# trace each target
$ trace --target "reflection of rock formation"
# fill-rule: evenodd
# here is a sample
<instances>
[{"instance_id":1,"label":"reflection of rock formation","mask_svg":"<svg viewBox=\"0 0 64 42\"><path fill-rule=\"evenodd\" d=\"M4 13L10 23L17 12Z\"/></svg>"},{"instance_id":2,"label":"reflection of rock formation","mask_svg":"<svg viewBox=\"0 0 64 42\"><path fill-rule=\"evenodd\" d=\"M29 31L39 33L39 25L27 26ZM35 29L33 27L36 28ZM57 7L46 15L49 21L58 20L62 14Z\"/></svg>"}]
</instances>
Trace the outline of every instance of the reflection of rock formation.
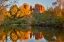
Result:
<instances>
[{"instance_id":1,"label":"reflection of rock formation","mask_svg":"<svg viewBox=\"0 0 64 42\"><path fill-rule=\"evenodd\" d=\"M43 35L41 31L40 33L36 33L35 35L35 39L38 40L42 39L43 37Z\"/></svg>"},{"instance_id":2,"label":"reflection of rock formation","mask_svg":"<svg viewBox=\"0 0 64 42\"><path fill-rule=\"evenodd\" d=\"M31 37L29 37L31 32L29 31L28 31L25 33L24 40L27 40Z\"/></svg>"},{"instance_id":3,"label":"reflection of rock formation","mask_svg":"<svg viewBox=\"0 0 64 42\"><path fill-rule=\"evenodd\" d=\"M31 39L33 34L31 33L30 33L30 37Z\"/></svg>"},{"instance_id":4,"label":"reflection of rock formation","mask_svg":"<svg viewBox=\"0 0 64 42\"><path fill-rule=\"evenodd\" d=\"M44 6L40 4L35 4L35 9L34 7L35 11L37 11L39 13L43 13L45 10Z\"/></svg>"},{"instance_id":5,"label":"reflection of rock formation","mask_svg":"<svg viewBox=\"0 0 64 42\"><path fill-rule=\"evenodd\" d=\"M35 36L36 41L37 40L39 40L45 37L43 36L42 32L38 32L40 33L33 33L35 34L31 33L30 36L31 39L33 34L34 37Z\"/></svg>"}]
</instances>

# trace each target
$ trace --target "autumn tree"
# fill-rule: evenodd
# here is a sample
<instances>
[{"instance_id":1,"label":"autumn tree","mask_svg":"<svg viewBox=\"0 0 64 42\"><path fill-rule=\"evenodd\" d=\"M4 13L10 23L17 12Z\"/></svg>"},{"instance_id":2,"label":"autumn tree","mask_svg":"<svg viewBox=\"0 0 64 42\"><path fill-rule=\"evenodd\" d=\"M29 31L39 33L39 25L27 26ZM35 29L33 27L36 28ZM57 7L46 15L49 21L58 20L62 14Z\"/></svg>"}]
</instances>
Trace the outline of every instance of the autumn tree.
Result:
<instances>
[{"instance_id":1,"label":"autumn tree","mask_svg":"<svg viewBox=\"0 0 64 42\"><path fill-rule=\"evenodd\" d=\"M23 7L19 8L18 9L17 5L13 5L10 9L9 12L10 10L10 14L12 18L17 18L22 17L26 15L25 9Z\"/></svg>"},{"instance_id":2,"label":"autumn tree","mask_svg":"<svg viewBox=\"0 0 64 42\"><path fill-rule=\"evenodd\" d=\"M62 5L64 1L62 0L56 0L56 2L53 2L52 5L55 6L54 9L55 13L59 16L63 15L62 14L62 12L61 12L63 8L64 5Z\"/></svg>"},{"instance_id":3,"label":"autumn tree","mask_svg":"<svg viewBox=\"0 0 64 42\"><path fill-rule=\"evenodd\" d=\"M0 25L1 25L5 18L6 12L7 12L6 8L0 7Z\"/></svg>"},{"instance_id":4,"label":"autumn tree","mask_svg":"<svg viewBox=\"0 0 64 42\"><path fill-rule=\"evenodd\" d=\"M57 6L61 9L64 5L63 6L64 0L56 0L56 2L53 2L52 5Z\"/></svg>"}]
</instances>

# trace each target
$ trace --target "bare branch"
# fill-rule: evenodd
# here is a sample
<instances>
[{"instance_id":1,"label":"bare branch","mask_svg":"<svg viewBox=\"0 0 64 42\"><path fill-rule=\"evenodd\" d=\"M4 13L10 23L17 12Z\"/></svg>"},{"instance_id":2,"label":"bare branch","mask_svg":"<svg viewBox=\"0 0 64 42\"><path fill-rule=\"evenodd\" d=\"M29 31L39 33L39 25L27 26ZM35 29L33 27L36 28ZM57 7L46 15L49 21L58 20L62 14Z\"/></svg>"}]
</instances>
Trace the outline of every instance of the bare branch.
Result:
<instances>
[{"instance_id":1,"label":"bare branch","mask_svg":"<svg viewBox=\"0 0 64 42\"><path fill-rule=\"evenodd\" d=\"M0 0L0 7L7 7L18 2L18 0Z\"/></svg>"}]
</instances>

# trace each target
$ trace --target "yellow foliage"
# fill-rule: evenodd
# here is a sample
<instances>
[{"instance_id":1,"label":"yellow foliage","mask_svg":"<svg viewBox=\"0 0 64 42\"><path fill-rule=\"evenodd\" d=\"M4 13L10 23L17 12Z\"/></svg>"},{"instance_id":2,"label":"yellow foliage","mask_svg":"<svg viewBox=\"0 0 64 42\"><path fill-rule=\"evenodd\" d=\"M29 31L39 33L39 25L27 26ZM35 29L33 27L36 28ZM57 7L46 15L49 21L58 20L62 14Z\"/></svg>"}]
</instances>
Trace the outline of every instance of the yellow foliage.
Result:
<instances>
[{"instance_id":1,"label":"yellow foliage","mask_svg":"<svg viewBox=\"0 0 64 42\"><path fill-rule=\"evenodd\" d=\"M6 15L9 17L11 17L11 15L8 11Z\"/></svg>"}]
</instances>

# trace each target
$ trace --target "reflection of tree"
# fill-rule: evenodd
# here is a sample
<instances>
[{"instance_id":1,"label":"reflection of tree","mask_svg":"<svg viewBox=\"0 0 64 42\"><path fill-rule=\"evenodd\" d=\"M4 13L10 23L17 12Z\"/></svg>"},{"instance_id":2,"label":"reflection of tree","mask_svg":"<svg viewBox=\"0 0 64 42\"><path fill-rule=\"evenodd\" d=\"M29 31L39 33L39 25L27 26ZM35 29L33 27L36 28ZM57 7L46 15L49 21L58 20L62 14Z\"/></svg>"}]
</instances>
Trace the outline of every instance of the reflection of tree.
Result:
<instances>
[{"instance_id":1,"label":"reflection of tree","mask_svg":"<svg viewBox=\"0 0 64 42\"><path fill-rule=\"evenodd\" d=\"M59 28L55 33L56 38L57 37L56 41L59 42L63 42L64 40L64 29Z\"/></svg>"}]
</instances>

